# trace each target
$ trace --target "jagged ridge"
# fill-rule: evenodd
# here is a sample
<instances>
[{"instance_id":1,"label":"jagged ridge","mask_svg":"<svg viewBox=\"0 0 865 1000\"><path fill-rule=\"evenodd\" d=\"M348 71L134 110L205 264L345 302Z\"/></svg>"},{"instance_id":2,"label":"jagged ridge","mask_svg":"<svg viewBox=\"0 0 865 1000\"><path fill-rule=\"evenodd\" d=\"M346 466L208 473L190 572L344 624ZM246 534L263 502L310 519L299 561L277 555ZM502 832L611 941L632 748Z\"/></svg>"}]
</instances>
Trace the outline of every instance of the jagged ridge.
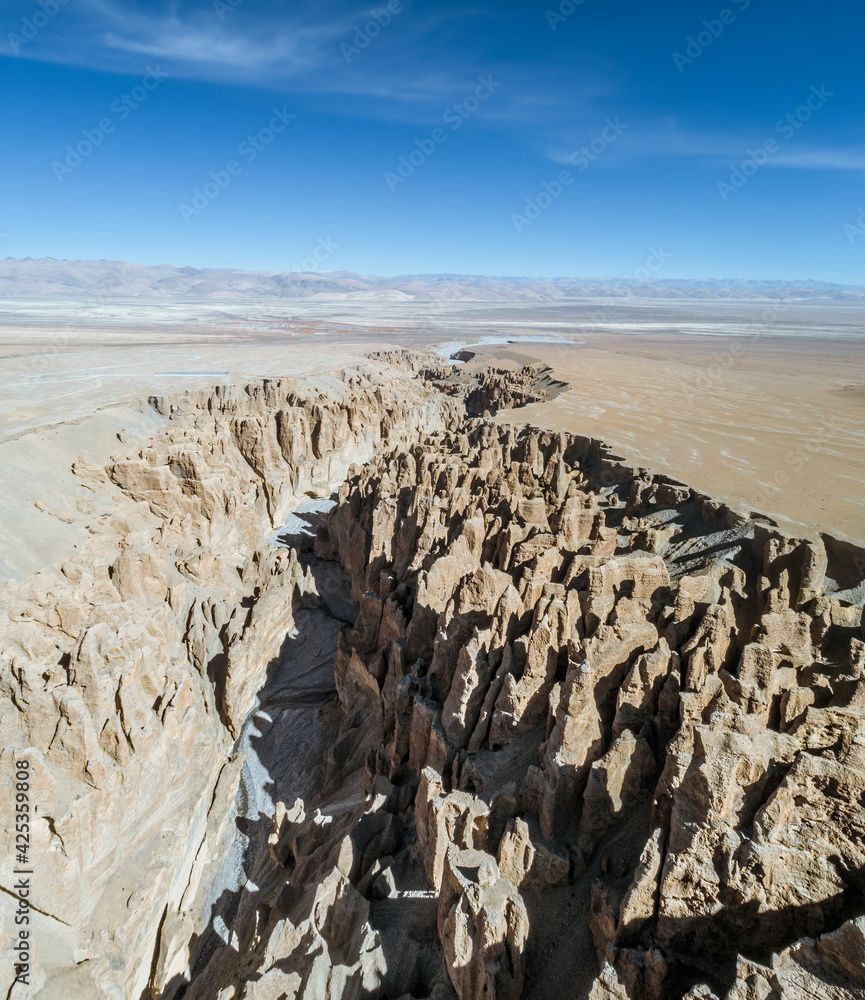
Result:
<instances>
[{"instance_id":1,"label":"jagged ridge","mask_svg":"<svg viewBox=\"0 0 865 1000\"><path fill-rule=\"evenodd\" d=\"M451 398L426 381L378 367L304 389L280 382L151 402L168 424L149 449L76 471L94 494L114 498L118 513L94 527L92 546L62 571L6 593L2 681L8 746L30 757L43 780L37 842L52 876L45 907L75 929L75 947L91 960L64 970L62 934L46 995L94 995L280 998L543 996L642 997L862 996L865 646L862 641L863 552L838 543L790 539L679 484L629 468L591 439L500 426L466 417L466 396L482 386L491 404L518 399L527 384L508 372L486 376ZM300 603L318 598L300 557L269 552L261 536L307 491L325 492L355 460L316 554L342 563L360 607L357 623L340 640L334 672L343 716L318 800L278 804L270 848L287 881L278 899L258 901L254 885L242 895L225 950L199 957L204 870L223 840L240 767L230 748ZM583 985L552 979L546 950L582 924L592 927L599 963ZM567 915L568 899L591 890L591 910ZM189 832L180 857L167 830ZM422 373L427 360L407 358L401 370Z\"/></svg>"}]
</instances>

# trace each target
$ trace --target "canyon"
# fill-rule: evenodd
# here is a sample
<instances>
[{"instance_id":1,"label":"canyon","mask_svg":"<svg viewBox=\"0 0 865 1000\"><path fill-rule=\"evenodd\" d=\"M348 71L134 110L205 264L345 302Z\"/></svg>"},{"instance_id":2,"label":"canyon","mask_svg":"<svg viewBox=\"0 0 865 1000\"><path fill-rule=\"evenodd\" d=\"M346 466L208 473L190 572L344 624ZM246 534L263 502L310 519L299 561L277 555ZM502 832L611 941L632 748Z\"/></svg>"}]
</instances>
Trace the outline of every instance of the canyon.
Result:
<instances>
[{"instance_id":1,"label":"canyon","mask_svg":"<svg viewBox=\"0 0 865 1000\"><path fill-rule=\"evenodd\" d=\"M12 983L11 936L5 923L1 988L11 998L128 1000L450 999L731 1000L865 996L865 549L829 532L796 535L770 518L634 464L595 437L530 426L524 418L569 388L546 364L453 367L424 351L369 351L338 371L154 396L47 431L29 428L9 443L10 477L38 557L11 554L0 614L0 783L4 802L14 801L14 763L27 760L33 783L33 983ZM12 907L14 835L4 829L1 906ZM20 484L47 459L58 472L35 502Z\"/></svg>"}]
</instances>

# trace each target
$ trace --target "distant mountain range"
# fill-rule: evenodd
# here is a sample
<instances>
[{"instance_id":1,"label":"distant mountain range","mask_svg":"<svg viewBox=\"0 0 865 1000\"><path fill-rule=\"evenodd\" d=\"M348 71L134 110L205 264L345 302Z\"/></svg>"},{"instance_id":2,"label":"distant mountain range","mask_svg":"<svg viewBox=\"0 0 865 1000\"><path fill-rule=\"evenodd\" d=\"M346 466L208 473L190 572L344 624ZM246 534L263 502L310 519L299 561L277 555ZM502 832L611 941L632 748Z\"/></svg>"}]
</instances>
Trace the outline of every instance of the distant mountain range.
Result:
<instances>
[{"instance_id":1,"label":"distant mountain range","mask_svg":"<svg viewBox=\"0 0 865 1000\"><path fill-rule=\"evenodd\" d=\"M117 261L77 261L7 258L0 261L0 298L171 298L305 298L392 301L430 300L453 301L558 301L594 297L656 299L758 300L763 299L807 300L865 302L865 288L812 281L707 280L651 279L645 282L622 278L605 279L500 277L449 274L400 276L385 278L346 272L282 272L144 265Z\"/></svg>"}]
</instances>

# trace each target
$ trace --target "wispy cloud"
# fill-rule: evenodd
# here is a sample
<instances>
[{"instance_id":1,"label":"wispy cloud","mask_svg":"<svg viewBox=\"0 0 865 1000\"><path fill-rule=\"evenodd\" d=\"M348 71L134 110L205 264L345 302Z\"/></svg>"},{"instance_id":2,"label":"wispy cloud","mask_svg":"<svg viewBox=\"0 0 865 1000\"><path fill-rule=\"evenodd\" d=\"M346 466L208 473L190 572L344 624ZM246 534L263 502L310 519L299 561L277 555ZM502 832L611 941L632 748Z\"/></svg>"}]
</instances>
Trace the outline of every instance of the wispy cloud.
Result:
<instances>
[{"instance_id":1,"label":"wispy cloud","mask_svg":"<svg viewBox=\"0 0 865 1000\"><path fill-rule=\"evenodd\" d=\"M688 161L723 166L746 159L748 148L760 146L766 139L766 135L755 129L744 131L702 131L683 128L673 119L648 120L625 112L622 116L629 120L630 128L627 138L605 157L602 166L610 168L632 165L637 162L665 159ZM793 148L792 144L767 162L767 167L816 170L849 171L865 170L865 150L862 146L840 147L803 147ZM592 120L588 120L579 127L561 130L543 146L545 154L553 162L565 164L581 144L591 139Z\"/></svg>"},{"instance_id":2,"label":"wispy cloud","mask_svg":"<svg viewBox=\"0 0 865 1000\"><path fill-rule=\"evenodd\" d=\"M812 149L786 153L774 160L774 165L799 169L846 171L865 171L865 149L864 148Z\"/></svg>"},{"instance_id":3,"label":"wispy cloud","mask_svg":"<svg viewBox=\"0 0 865 1000\"><path fill-rule=\"evenodd\" d=\"M491 73L503 83L495 101L477 120L477 125L536 134L566 117L569 121L592 118L593 108L611 94L610 83L598 72L550 66L540 75L535 64L517 52L496 56L487 44L491 23L514 20L515 13L481 3L463 7L448 2L432 9L414 0L401 0L401 8L362 50L347 61L343 46L351 45L374 15L363 0L318 0L316 4L283 6L264 0L241 0L235 4L177 0L70 0L57 23L19 53L18 57L131 75L140 73L149 61L164 66L173 78L248 85L315 96L321 109L394 122L421 124L438 120L448 107L476 88L478 76ZM32 7L32 0L7 0L13 9L0 16L10 24ZM0 53L5 36L0 22Z\"/></svg>"},{"instance_id":4,"label":"wispy cloud","mask_svg":"<svg viewBox=\"0 0 865 1000\"><path fill-rule=\"evenodd\" d=\"M21 53L28 58L79 65L114 72L138 72L141 57L171 62L173 75L243 82L282 82L320 67L333 58L334 49L341 35L352 27L352 11L330 9L316 20L298 14L250 16L244 2L222 17L211 3L184 11L177 2L155 9L103 0L78 0L75 6L63 10L65 15L54 31L45 33L34 45Z\"/></svg>"},{"instance_id":5,"label":"wispy cloud","mask_svg":"<svg viewBox=\"0 0 865 1000\"><path fill-rule=\"evenodd\" d=\"M409 34L415 43L450 19L482 15L483 11L429 12L412 6L414 0L405 0L380 39L376 36L370 50L348 66L339 44L353 42L356 30L372 20L370 8L342 0L320 0L318 4L277 10L258 0L243 0L235 6L206 2L190 7L176 0L159 4L120 3L115 0L77 0L63 11L63 20L18 53L20 57L121 73L139 73L143 59L168 62L173 77L258 85L271 88L292 87L304 92L363 94L415 100L424 95L433 99L459 78L459 64L431 51L427 60L420 59L417 44L393 51L398 33ZM12 0L2 19L13 26L19 9L24 16L32 5ZM4 34L0 34L0 52L11 54ZM389 46L387 61L376 58Z\"/></svg>"}]
</instances>

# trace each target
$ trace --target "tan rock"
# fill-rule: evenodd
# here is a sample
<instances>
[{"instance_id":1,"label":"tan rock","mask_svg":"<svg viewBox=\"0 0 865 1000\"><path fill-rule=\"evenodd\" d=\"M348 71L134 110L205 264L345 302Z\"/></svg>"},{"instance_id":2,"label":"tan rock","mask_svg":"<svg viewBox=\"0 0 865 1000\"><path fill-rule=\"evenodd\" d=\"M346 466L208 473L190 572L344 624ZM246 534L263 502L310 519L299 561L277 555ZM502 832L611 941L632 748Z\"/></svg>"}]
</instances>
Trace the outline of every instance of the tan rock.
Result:
<instances>
[{"instance_id":1,"label":"tan rock","mask_svg":"<svg viewBox=\"0 0 865 1000\"><path fill-rule=\"evenodd\" d=\"M523 985L523 955L529 931L529 923L524 904L515 887L500 875L494 857L479 851L460 851L453 847L448 850L438 909L438 928L448 972L459 1000L519 1000Z\"/></svg>"},{"instance_id":2,"label":"tan rock","mask_svg":"<svg viewBox=\"0 0 865 1000\"><path fill-rule=\"evenodd\" d=\"M79 554L4 593L0 629L0 721L3 795L11 796L9 754L32 760L40 812L33 833L49 934L40 937L41 1000L56 996L158 996L188 977L187 1000L244 994L258 1000L404 993L406 984L423 982L430 997L462 996L518 996L527 946L542 975L546 939L531 940L517 885L540 896L583 876L583 859L600 878L590 917L602 965L591 996L664 999L675 991L673 955L687 968L740 965L737 996L857 996L862 927L849 917L862 890L865 670L854 551L834 541L793 540L681 486L631 468L597 441L466 418L466 408L492 409L540 391L540 371L469 372L400 354L304 385L280 380L155 400L136 419L151 429L109 457L74 461L75 489L31 509L80 542ZM205 928L209 886L233 839L239 762L231 749L281 653L299 610L317 601L314 581L292 553L275 554L265 539L304 495L327 496L340 482L337 505L315 541L316 554L342 563L360 614L340 641L333 670L339 697L308 723L331 731L320 798L288 808L274 759L273 815L247 821L258 833L263 878L240 889L230 927ZM437 926L448 972L432 938L433 890L423 889L421 868L439 892ZM744 942L773 961L764 967L739 955ZM614 847L595 863L591 856L606 837ZM15 856L6 830L0 855ZM686 504L682 518L657 514Z\"/></svg>"},{"instance_id":3,"label":"tan rock","mask_svg":"<svg viewBox=\"0 0 865 1000\"><path fill-rule=\"evenodd\" d=\"M661 692L669 676L678 666L678 655L671 653L669 645L663 638L655 650L638 657L618 692L613 730L619 736L626 728L637 732L658 713Z\"/></svg>"},{"instance_id":4,"label":"tan rock","mask_svg":"<svg viewBox=\"0 0 865 1000\"><path fill-rule=\"evenodd\" d=\"M619 911L617 939L626 944L637 940L644 927L657 916L659 897L659 884L665 849L665 836L662 828L655 828L643 851L631 885L622 899Z\"/></svg>"},{"instance_id":5,"label":"tan rock","mask_svg":"<svg viewBox=\"0 0 865 1000\"><path fill-rule=\"evenodd\" d=\"M445 794L440 776L430 767L424 769L415 802L415 818L418 834L418 843L424 859L427 876L437 890L441 888L447 853L452 844L458 848L469 850L482 848L486 841L489 807L481 800L465 792L456 791Z\"/></svg>"},{"instance_id":6,"label":"tan rock","mask_svg":"<svg viewBox=\"0 0 865 1000\"><path fill-rule=\"evenodd\" d=\"M484 699L491 680L492 669L488 659L488 644L491 638L491 633L476 634L459 653L456 670L448 696L443 706L442 725L447 735L457 749L464 749L468 744L479 719Z\"/></svg>"},{"instance_id":7,"label":"tan rock","mask_svg":"<svg viewBox=\"0 0 865 1000\"><path fill-rule=\"evenodd\" d=\"M617 738L604 756L593 763L589 771L586 789L583 794L583 806L578 831L578 844L586 852L591 852L609 828L625 815L637 798L657 766L650 747L644 738L626 730Z\"/></svg>"},{"instance_id":8,"label":"tan rock","mask_svg":"<svg viewBox=\"0 0 865 1000\"><path fill-rule=\"evenodd\" d=\"M596 675L586 663L577 663L569 670L555 713L555 725L543 750L543 790L539 808L541 829L545 837L551 838L561 833L574 813L585 786L592 763L603 754L603 730L593 695Z\"/></svg>"},{"instance_id":9,"label":"tan rock","mask_svg":"<svg viewBox=\"0 0 865 1000\"><path fill-rule=\"evenodd\" d=\"M519 818L509 820L499 845L497 858L500 874L518 888L538 888L562 886L569 884L570 866L568 859L555 853L543 845L533 843L528 824Z\"/></svg>"}]
</instances>

